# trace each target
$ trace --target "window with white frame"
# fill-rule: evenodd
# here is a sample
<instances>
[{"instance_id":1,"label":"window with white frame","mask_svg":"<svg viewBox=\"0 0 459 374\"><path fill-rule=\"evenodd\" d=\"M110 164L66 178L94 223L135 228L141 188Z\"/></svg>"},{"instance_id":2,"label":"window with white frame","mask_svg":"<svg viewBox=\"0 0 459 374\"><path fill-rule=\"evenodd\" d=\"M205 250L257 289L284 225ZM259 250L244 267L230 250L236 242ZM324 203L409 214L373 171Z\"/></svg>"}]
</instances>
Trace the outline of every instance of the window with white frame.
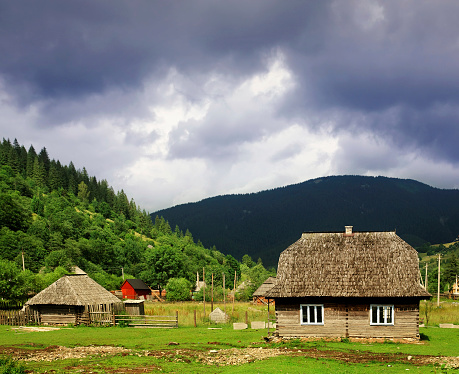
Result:
<instances>
[{"instance_id":1,"label":"window with white frame","mask_svg":"<svg viewBox=\"0 0 459 374\"><path fill-rule=\"evenodd\" d=\"M300 321L302 325L324 325L324 309L323 304L300 304Z\"/></svg>"},{"instance_id":2,"label":"window with white frame","mask_svg":"<svg viewBox=\"0 0 459 374\"><path fill-rule=\"evenodd\" d=\"M371 304L370 307L370 325L394 325L394 305L381 305Z\"/></svg>"}]
</instances>

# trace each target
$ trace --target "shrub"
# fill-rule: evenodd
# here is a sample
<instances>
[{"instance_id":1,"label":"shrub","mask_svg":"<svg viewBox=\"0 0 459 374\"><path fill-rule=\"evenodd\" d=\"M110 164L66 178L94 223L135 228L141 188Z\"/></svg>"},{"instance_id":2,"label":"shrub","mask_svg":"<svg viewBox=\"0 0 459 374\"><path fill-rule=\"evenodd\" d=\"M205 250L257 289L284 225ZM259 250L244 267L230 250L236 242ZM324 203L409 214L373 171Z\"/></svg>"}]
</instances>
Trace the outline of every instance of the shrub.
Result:
<instances>
[{"instance_id":1,"label":"shrub","mask_svg":"<svg viewBox=\"0 0 459 374\"><path fill-rule=\"evenodd\" d=\"M166 286L166 299L169 301L185 301L190 300L190 293L192 285L187 279L183 278L171 278L168 282Z\"/></svg>"},{"instance_id":2,"label":"shrub","mask_svg":"<svg viewBox=\"0 0 459 374\"><path fill-rule=\"evenodd\" d=\"M0 374L22 374L27 373L22 365L22 364L16 362L9 358L0 358Z\"/></svg>"}]
</instances>

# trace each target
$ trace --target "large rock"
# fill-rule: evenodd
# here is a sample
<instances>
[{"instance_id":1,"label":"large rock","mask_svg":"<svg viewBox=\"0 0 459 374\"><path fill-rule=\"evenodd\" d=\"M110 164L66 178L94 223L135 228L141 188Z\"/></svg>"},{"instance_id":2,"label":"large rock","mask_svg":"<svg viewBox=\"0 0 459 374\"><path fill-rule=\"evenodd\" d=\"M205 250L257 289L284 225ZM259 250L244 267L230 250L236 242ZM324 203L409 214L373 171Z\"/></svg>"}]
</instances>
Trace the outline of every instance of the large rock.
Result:
<instances>
[{"instance_id":1,"label":"large rock","mask_svg":"<svg viewBox=\"0 0 459 374\"><path fill-rule=\"evenodd\" d=\"M217 323L225 323L228 321L229 317L228 315L224 313L221 309L217 307L215 310L210 313L209 317L212 322Z\"/></svg>"},{"instance_id":2,"label":"large rock","mask_svg":"<svg viewBox=\"0 0 459 374\"><path fill-rule=\"evenodd\" d=\"M251 328L254 329L265 329L266 327L266 323L263 321L252 321L251 324Z\"/></svg>"},{"instance_id":3,"label":"large rock","mask_svg":"<svg viewBox=\"0 0 459 374\"><path fill-rule=\"evenodd\" d=\"M233 323L233 329L236 330L241 330L249 328L247 327L249 326L245 323Z\"/></svg>"}]
</instances>

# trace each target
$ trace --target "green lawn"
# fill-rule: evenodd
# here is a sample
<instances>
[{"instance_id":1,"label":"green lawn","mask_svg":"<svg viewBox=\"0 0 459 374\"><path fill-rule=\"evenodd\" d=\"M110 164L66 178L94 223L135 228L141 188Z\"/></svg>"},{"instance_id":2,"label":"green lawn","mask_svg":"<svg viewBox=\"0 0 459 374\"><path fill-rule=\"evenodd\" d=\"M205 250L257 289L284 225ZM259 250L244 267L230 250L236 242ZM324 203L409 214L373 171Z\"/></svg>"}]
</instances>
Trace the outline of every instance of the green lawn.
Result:
<instances>
[{"instance_id":1,"label":"green lawn","mask_svg":"<svg viewBox=\"0 0 459 374\"><path fill-rule=\"evenodd\" d=\"M45 332L26 332L7 326L0 326L0 348L11 347L16 349L41 350L51 346L64 346L68 347L109 345L134 349L130 354L104 357L97 356L78 359L73 358L49 362L25 362L25 369L40 373L76 373L80 372L107 373L164 372L189 373L285 373L328 372L344 373L387 372L413 372L418 373L447 372L434 364L419 365L402 360L409 356L459 356L459 329L420 328L420 331L426 339L417 344L379 343L370 344L338 342L327 342L322 340L305 342L293 341L286 343L266 343L263 338L268 330L234 330L228 324L220 329L210 329L206 327L181 327L177 329L149 329L89 327L66 328ZM210 351L222 352L235 347L238 351L248 347L285 349L289 354L234 366L208 365L196 358L198 354L211 355ZM350 362L336 357L347 356L351 357ZM156 353L145 357L145 351ZM172 341L179 345L168 345ZM164 355L156 355L160 351Z\"/></svg>"}]
</instances>

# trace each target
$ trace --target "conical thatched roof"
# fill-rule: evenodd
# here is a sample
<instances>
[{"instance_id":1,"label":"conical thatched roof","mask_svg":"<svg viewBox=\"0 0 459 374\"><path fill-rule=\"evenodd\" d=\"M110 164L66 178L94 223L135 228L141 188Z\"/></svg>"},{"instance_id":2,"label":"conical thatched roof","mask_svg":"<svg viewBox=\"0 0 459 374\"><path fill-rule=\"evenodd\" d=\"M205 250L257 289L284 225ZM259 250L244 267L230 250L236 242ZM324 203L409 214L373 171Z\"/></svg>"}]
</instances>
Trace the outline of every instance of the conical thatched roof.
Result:
<instances>
[{"instance_id":1,"label":"conical thatched roof","mask_svg":"<svg viewBox=\"0 0 459 374\"><path fill-rule=\"evenodd\" d=\"M269 277L269 278L265 280L265 281L253 294L253 296L258 297L264 297L266 293L272 289L276 283L276 277Z\"/></svg>"},{"instance_id":2,"label":"conical thatched roof","mask_svg":"<svg viewBox=\"0 0 459 374\"><path fill-rule=\"evenodd\" d=\"M393 232L356 232L348 234L341 233L304 233L300 239L282 252L279 259L276 285L264 296L272 298L285 297L325 296L336 297L419 297L426 298L431 296L420 285L420 277L417 252Z\"/></svg>"},{"instance_id":3,"label":"conical thatched roof","mask_svg":"<svg viewBox=\"0 0 459 374\"><path fill-rule=\"evenodd\" d=\"M35 296L26 302L26 305L46 305L44 304L83 306L95 304L110 304L121 303L122 301L108 291L92 279L87 274L79 274L77 275L65 275Z\"/></svg>"}]
</instances>

